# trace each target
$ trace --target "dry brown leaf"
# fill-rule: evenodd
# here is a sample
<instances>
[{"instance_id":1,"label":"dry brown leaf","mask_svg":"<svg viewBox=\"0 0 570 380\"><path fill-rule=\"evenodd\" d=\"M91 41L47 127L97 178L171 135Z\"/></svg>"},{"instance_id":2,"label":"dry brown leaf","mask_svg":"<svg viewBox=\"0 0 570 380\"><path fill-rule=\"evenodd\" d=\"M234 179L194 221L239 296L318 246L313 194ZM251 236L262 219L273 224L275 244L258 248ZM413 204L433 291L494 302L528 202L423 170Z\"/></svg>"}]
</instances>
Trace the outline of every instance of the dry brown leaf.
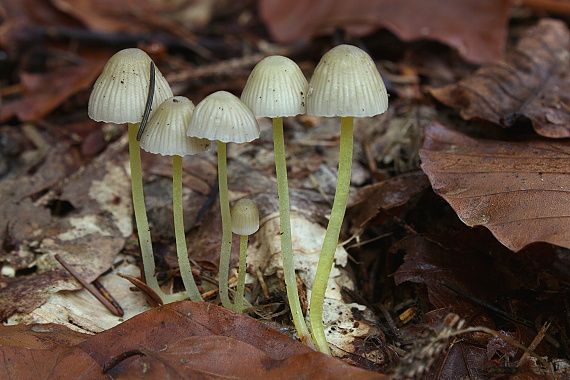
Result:
<instances>
[{"instance_id":1,"label":"dry brown leaf","mask_svg":"<svg viewBox=\"0 0 570 380\"><path fill-rule=\"evenodd\" d=\"M80 333L71 330L63 326L55 324L39 324L37 325L23 325L9 326L0 325L0 346L7 346L24 347L29 349L42 350L52 350L59 346L68 347L82 342L91 336Z\"/></svg>"},{"instance_id":2,"label":"dry brown leaf","mask_svg":"<svg viewBox=\"0 0 570 380\"><path fill-rule=\"evenodd\" d=\"M480 63L488 62L498 58L502 55L506 43L507 24L512 2L508 0L478 0L456 1L452 0L422 1L379 0L335 1L322 0L316 1L294 0L263 0L259 2L260 15L274 38L280 42L290 42L328 33L339 27L346 28L350 33L361 36L383 27L388 28L402 39L408 41L420 39L438 40L457 49L464 58L471 62Z\"/></svg>"},{"instance_id":3,"label":"dry brown leaf","mask_svg":"<svg viewBox=\"0 0 570 380\"><path fill-rule=\"evenodd\" d=\"M52 324L45 325L17 326L0 326L0 359L3 364L0 369L0 379L33 379L62 378L103 379L108 377L103 375L99 366L92 358L80 349L72 346L87 339L89 335L77 333L61 326Z\"/></svg>"},{"instance_id":4,"label":"dry brown leaf","mask_svg":"<svg viewBox=\"0 0 570 380\"><path fill-rule=\"evenodd\" d=\"M570 204L568 200L570 189L570 142L554 142L539 140L511 143L475 139L446 128L435 122L427 127L424 144L420 154L422 161L422 168L429 178L434 190L450 204L463 222L470 226L482 225L488 228L499 241L514 252L533 242L546 242L570 249Z\"/></svg>"},{"instance_id":5,"label":"dry brown leaf","mask_svg":"<svg viewBox=\"0 0 570 380\"><path fill-rule=\"evenodd\" d=\"M461 116L466 119L484 119L509 128L521 116L529 117L537 133L543 136L555 138L570 137L570 111L568 105L570 101L570 33L564 22L550 19L542 19L538 25L526 31L514 50L510 51L505 59L479 69L472 75L455 84L431 91L436 98L447 105L461 109Z\"/></svg>"},{"instance_id":6,"label":"dry brown leaf","mask_svg":"<svg viewBox=\"0 0 570 380\"><path fill-rule=\"evenodd\" d=\"M340 378L381 379L386 376L353 367L331 357L317 352L253 319L207 303L196 303L185 301L160 307L141 314L118 326L77 345L97 361L102 367L110 369L109 374L121 377L134 378L194 378L198 377L206 379L217 378L297 378L303 376L314 378Z\"/></svg>"},{"instance_id":7,"label":"dry brown leaf","mask_svg":"<svg viewBox=\"0 0 570 380\"><path fill-rule=\"evenodd\" d=\"M198 378L209 379L230 378L255 379L310 378L327 379L331 378L385 379L384 375L351 366L339 360L315 351L256 320L211 304L185 301L160 307L138 315L111 329L93 336L83 335L54 324L23 326L0 326L0 359L3 363L0 378L34 379L51 378L83 378L87 379L110 378Z\"/></svg>"}]
</instances>

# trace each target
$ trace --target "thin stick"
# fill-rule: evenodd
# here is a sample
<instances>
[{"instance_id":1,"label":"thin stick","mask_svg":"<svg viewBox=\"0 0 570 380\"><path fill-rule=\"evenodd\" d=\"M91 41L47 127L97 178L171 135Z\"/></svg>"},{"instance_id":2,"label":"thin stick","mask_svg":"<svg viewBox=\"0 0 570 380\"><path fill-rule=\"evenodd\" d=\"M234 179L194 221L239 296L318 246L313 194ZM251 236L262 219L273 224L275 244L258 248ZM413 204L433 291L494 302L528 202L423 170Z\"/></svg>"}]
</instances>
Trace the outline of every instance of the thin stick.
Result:
<instances>
[{"instance_id":1,"label":"thin stick","mask_svg":"<svg viewBox=\"0 0 570 380\"><path fill-rule=\"evenodd\" d=\"M226 143L217 141L218 167L219 193L222 224L222 237L220 253L219 278L219 288L220 298L223 306L232 310L232 304L229 298L229 293L228 286L230 259L232 242L231 217L229 203L229 193L227 177L227 166Z\"/></svg>"},{"instance_id":2,"label":"thin stick","mask_svg":"<svg viewBox=\"0 0 570 380\"><path fill-rule=\"evenodd\" d=\"M118 309L105 298L102 294L98 292L96 288L80 276L64 259L59 256L59 254L55 254L55 259L87 290L100 302L113 314L117 316L123 316L124 313Z\"/></svg>"},{"instance_id":3,"label":"thin stick","mask_svg":"<svg viewBox=\"0 0 570 380\"><path fill-rule=\"evenodd\" d=\"M274 148L276 171L280 221L281 247L284 275L288 300L292 315L294 324L297 331L302 342L305 343L311 339L309 331L303 315L302 309L298 293L296 276L293 258L292 237L290 215L290 204L288 186L283 125L283 120L280 116L279 118L273 118Z\"/></svg>"},{"instance_id":4,"label":"thin stick","mask_svg":"<svg viewBox=\"0 0 570 380\"><path fill-rule=\"evenodd\" d=\"M104 286L101 282L96 279L91 283L97 291L115 307L118 312L118 316L122 316L124 315L124 311L118 302L112 295ZM111 269L106 272L111 272L114 268ZM104 272L103 275L105 274Z\"/></svg>"},{"instance_id":5,"label":"thin stick","mask_svg":"<svg viewBox=\"0 0 570 380\"><path fill-rule=\"evenodd\" d=\"M149 118L152 107L153 100L155 87L156 77L155 69L153 61L150 64L150 79L149 88L147 96L147 100L142 118L137 135L137 141L140 141L141 138Z\"/></svg>"},{"instance_id":6,"label":"thin stick","mask_svg":"<svg viewBox=\"0 0 570 380\"><path fill-rule=\"evenodd\" d=\"M323 323L323 304L328 281L332 267L344 216L350 188L351 169L352 165L353 139L353 117L341 117L340 149L338 176L334 200L329 222L323 244L313 285L310 303L310 310L309 314L314 342L320 351L330 355L331 352L326 340Z\"/></svg>"},{"instance_id":7,"label":"thin stick","mask_svg":"<svg viewBox=\"0 0 570 380\"><path fill-rule=\"evenodd\" d=\"M195 302L204 301L194 279L189 259L185 236L183 215L182 194L182 157L174 154L173 159L173 204L174 224L176 240L177 255L179 263L180 273L186 290L191 300Z\"/></svg>"}]
</instances>

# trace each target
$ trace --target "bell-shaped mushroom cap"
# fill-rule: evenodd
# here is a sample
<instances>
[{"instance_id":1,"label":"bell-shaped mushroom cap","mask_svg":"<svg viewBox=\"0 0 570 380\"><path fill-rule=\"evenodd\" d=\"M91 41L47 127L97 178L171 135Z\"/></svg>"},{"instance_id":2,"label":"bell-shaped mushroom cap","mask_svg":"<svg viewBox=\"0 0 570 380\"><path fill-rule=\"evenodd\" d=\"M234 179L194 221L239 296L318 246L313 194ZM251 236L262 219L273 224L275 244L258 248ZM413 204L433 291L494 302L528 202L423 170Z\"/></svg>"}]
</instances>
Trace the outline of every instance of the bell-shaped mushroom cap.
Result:
<instances>
[{"instance_id":1,"label":"bell-shaped mushroom cap","mask_svg":"<svg viewBox=\"0 0 570 380\"><path fill-rule=\"evenodd\" d=\"M89 101L88 110L89 117L97 121L120 124L125 123L137 123L141 121L147 100L150 81L150 70L151 58L142 50L135 48L129 48L118 52L110 58L94 85ZM156 80L153 101L153 109L155 109L166 99L173 96L170 86L159 70L155 67Z\"/></svg>"},{"instance_id":2,"label":"bell-shaped mushroom cap","mask_svg":"<svg viewBox=\"0 0 570 380\"><path fill-rule=\"evenodd\" d=\"M257 139L260 133L258 122L250 109L238 98L229 92L223 91L218 91L209 95L205 98L197 105L187 130L188 136L220 141L225 143L232 142L239 143L248 142Z\"/></svg>"},{"instance_id":3,"label":"bell-shaped mushroom cap","mask_svg":"<svg viewBox=\"0 0 570 380\"><path fill-rule=\"evenodd\" d=\"M166 99L158 108L149 120L140 141L141 148L151 153L169 156L176 155L180 156L191 155L203 152L209 148L210 144L210 140L189 137L185 134L195 108L193 103L187 98L181 96L177 96Z\"/></svg>"},{"instance_id":4,"label":"bell-shaped mushroom cap","mask_svg":"<svg viewBox=\"0 0 570 380\"><path fill-rule=\"evenodd\" d=\"M258 117L279 117L294 116L306 113L306 106L305 99L308 88L308 83L304 75L296 63L290 59L286 57L276 55L267 57L260 61L254 68L250 74L242 93L241 99L253 112Z\"/></svg>"},{"instance_id":5,"label":"bell-shaped mushroom cap","mask_svg":"<svg viewBox=\"0 0 570 380\"><path fill-rule=\"evenodd\" d=\"M250 199L243 198L237 201L234 205L231 211L232 232L236 234L245 236L250 235L258 231L259 227L259 213L256 204Z\"/></svg>"},{"instance_id":6,"label":"bell-shaped mushroom cap","mask_svg":"<svg viewBox=\"0 0 570 380\"><path fill-rule=\"evenodd\" d=\"M341 116L366 117L380 114L386 111L388 104L388 98L385 86L372 58L364 51L354 46L348 45L339 45L329 51L324 55L315 69L313 76L310 82L307 100L307 114L317 116L324 116L328 117Z\"/></svg>"}]
</instances>

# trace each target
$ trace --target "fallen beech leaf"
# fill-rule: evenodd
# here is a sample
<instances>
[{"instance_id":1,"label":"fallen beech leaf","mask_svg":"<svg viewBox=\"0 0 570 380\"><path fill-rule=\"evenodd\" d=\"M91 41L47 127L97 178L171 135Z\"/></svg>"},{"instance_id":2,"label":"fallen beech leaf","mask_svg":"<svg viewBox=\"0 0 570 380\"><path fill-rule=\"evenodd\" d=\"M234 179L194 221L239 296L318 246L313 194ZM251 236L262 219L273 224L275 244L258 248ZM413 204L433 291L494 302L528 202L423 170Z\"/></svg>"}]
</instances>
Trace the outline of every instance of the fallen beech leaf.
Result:
<instances>
[{"instance_id":1,"label":"fallen beech leaf","mask_svg":"<svg viewBox=\"0 0 570 380\"><path fill-rule=\"evenodd\" d=\"M22 325L8 326L0 325L0 346L5 346L24 347L29 349L46 350L52 350L59 346L68 347L82 342L91 336L90 335L79 333L57 324L33 324L31 325Z\"/></svg>"},{"instance_id":2,"label":"fallen beech leaf","mask_svg":"<svg viewBox=\"0 0 570 380\"><path fill-rule=\"evenodd\" d=\"M99 379L103 378L100 366L88 355L80 349L72 346L90 337L85 334L80 334L58 325L49 324L41 325L37 324L28 326L0 326L0 360L3 364L0 368L0 379L27 379L64 378Z\"/></svg>"},{"instance_id":3,"label":"fallen beech leaf","mask_svg":"<svg viewBox=\"0 0 570 380\"><path fill-rule=\"evenodd\" d=\"M183 301L162 306L136 316L122 324L99 334L77 345L92 357L103 367L109 369L109 375L130 378L166 378L170 376L185 378L194 378L198 376L205 379L230 377L247 378L296 378L305 376L311 378L342 378L383 379L384 375L353 367L329 356L317 352L253 319L212 304Z\"/></svg>"},{"instance_id":4,"label":"fallen beech leaf","mask_svg":"<svg viewBox=\"0 0 570 380\"><path fill-rule=\"evenodd\" d=\"M121 373L121 377L128 378L144 378L161 379L170 378L193 379L197 378L210 379L228 378L235 379L271 379L294 378L337 379L385 379L384 375L352 367L336 359L318 352L311 352L290 356L281 360L272 358L256 347L232 338L220 336L196 336L178 340L165 348L156 350L139 349L143 356L134 361Z\"/></svg>"},{"instance_id":5,"label":"fallen beech leaf","mask_svg":"<svg viewBox=\"0 0 570 380\"><path fill-rule=\"evenodd\" d=\"M447 105L461 109L461 116L466 119L484 119L508 127L512 126L518 117L525 116L531 119L535 131L542 136L556 138L570 137L570 113L567 106L570 102L570 33L564 22L550 19L543 19L534 27L529 29L523 36L514 50L510 51L505 59L484 67L458 83L430 91L436 98Z\"/></svg>"},{"instance_id":6,"label":"fallen beech leaf","mask_svg":"<svg viewBox=\"0 0 570 380\"><path fill-rule=\"evenodd\" d=\"M442 196L454 209L463 222L470 226L482 225L488 228L499 241L514 252L533 242L546 242L570 249L570 204L568 200L570 189L570 142L535 141L506 143L502 141L490 141L475 139L448 129L435 121L426 130L424 145L420 153L422 168L429 178L435 192Z\"/></svg>"},{"instance_id":7,"label":"fallen beech leaf","mask_svg":"<svg viewBox=\"0 0 570 380\"><path fill-rule=\"evenodd\" d=\"M362 36L382 27L386 27L404 40L428 39L437 40L456 48L463 57L471 62L480 63L488 62L498 58L502 55L506 39L508 19L511 7L511 0L470 0L464 1L442 0L430 1L370 0L340 1L320 0L316 1L294 0L263 0L259 2L260 15L274 38L280 42L290 42L301 39L308 39L314 36L329 33L338 27L346 28L352 34Z\"/></svg>"},{"instance_id":8,"label":"fallen beech leaf","mask_svg":"<svg viewBox=\"0 0 570 380\"><path fill-rule=\"evenodd\" d=\"M5 379L48 379L53 378L80 379L106 379L97 363L88 355L77 348L68 349L59 347L51 350L33 350L23 347L0 347L0 359L3 364L0 369L0 378Z\"/></svg>"}]
</instances>

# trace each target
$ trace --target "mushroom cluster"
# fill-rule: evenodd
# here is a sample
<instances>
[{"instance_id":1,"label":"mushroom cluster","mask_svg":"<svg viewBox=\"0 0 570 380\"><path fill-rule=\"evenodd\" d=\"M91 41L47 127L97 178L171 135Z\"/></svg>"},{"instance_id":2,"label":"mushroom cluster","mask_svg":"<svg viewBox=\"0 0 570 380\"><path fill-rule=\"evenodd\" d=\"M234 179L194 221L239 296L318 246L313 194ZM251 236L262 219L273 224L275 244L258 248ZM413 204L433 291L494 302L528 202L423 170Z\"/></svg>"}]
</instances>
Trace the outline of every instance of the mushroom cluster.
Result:
<instances>
[{"instance_id":1,"label":"mushroom cluster","mask_svg":"<svg viewBox=\"0 0 570 380\"><path fill-rule=\"evenodd\" d=\"M182 199L182 156L205 152L214 140L217 146L220 209L222 224L219 273L219 294L222 305L241 313L244 308L246 257L248 237L259 229L259 212L254 202L248 199L238 200L230 211L227 169L226 144L251 142L259 137L260 131L256 117L272 117L279 208L281 245L285 284L293 321L302 342L315 345L322 352L330 354L322 322L324 297L345 212L349 193L352 161L354 117L369 117L385 112L388 106L388 96L382 79L371 57L361 49L348 45L339 45L323 55L309 83L295 62L283 56L270 56L259 62L252 71L241 94L241 99L226 91L219 91L207 96L195 107L189 99L179 96L173 97L169 86L146 53L138 49L125 49L111 58L94 86L89 103L89 116L98 121L128 124L133 202L146 283L166 303L189 297L192 301L203 301L202 296L192 274L184 231ZM310 333L300 304L294 268L283 118L307 113L316 116L341 118L338 176L334 200L312 289L309 312ZM157 154L173 156L173 212L177 253L182 279L187 293L165 294L161 289L156 278L150 233L145 209L139 148ZM237 288L232 304L228 286L232 232L240 236L240 254ZM146 129L138 123L150 115Z\"/></svg>"}]
</instances>

